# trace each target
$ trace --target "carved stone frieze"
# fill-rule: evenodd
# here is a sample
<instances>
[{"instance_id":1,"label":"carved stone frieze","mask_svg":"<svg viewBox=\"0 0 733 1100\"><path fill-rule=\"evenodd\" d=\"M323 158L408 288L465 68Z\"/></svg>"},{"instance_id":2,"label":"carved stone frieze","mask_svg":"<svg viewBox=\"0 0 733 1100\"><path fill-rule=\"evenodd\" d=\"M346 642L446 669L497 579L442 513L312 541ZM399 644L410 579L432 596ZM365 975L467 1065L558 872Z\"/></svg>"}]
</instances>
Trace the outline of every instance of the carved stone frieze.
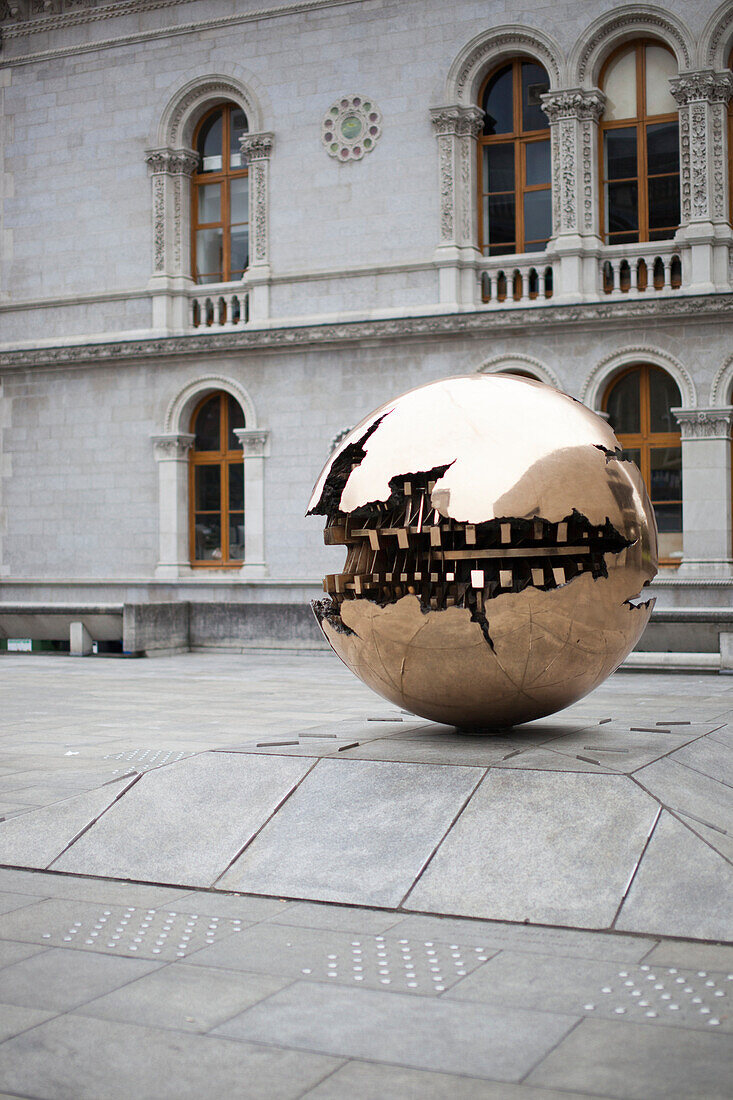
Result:
<instances>
[{"instance_id":1,"label":"carved stone frieze","mask_svg":"<svg viewBox=\"0 0 733 1100\"><path fill-rule=\"evenodd\" d=\"M165 246L166 228L165 205L165 182L162 174L156 174L153 178L153 265L155 273L165 270Z\"/></svg>"},{"instance_id":2,"label":"carved stone frieze","mask_svg":"<svg viewBox=\"0 0 733 1100\"><path fill-rule=\"evenodd\" d=\"M680 426L682 440L700 440L716 438L726 440L730 438L733 421L733 408L702 408L688 409L680 408L672 410Z\"/></svg>"},{"instance_id":3,"label":"carved stone frieze","mask_svg":"<svg viewBox=\"0 0 733 1100\"><path fill-rule=\"evenodd\" d=\"M559 124L560 182L561 189L560 206L560 225L561 231L574 231L577 227L576 184L576 145L575 122L571 119L562 119Z\"/></svg>"},{"instance_id":4,"label":"carved stone frieze","mask_svg":"<svg viewBox=\"0 0 733 1100\"><path fill-rule=\"evenodd\" d=\"M592 232L594 224L593 179L593 129L590 121L586 120L582 122L581 135L582 194L583 206L583 227L586 232Z\"/></svg>"},{"instance_id":5,"label":"carved stone frieze","mask_svg":"<svg viewBox=\"0 0 733 1100\"><path fill-rule=\"evenodd\" d=\"M525 51L538 58L557 83L560 78L560 68L557 60L549 51L543 40L537 36L519 29L512 28L505 33L490 35L474 49L465 60L455 80L455 88L460 99L464 97L474 76L495 58L505 56L508 50L514 53Z\"/></svg>"},{"instance_id":6,"label":"carved stone frieze","mask_svg":"<svg viewBox=\"0 0 733 1100\"><path fill-rule=\"evenodd\" d=\"M641 321L719 318L727 323L733 315L733 294L702 294L648 301L634 300L571 305L516 308L505 311L477 311L473 313L449 313L431 316L259 329L244 328L225 333L206 332L187 336L20 349L0 352L0 368L23 369L30 367L157 358L200 359L202 354L233 353L253 349L357 343L367 340L387 340L431 336L494 336L500 331L524 331L535 327L550 328L578 323L607 325L616 322L626 325L631 321Z\"/></svg>"},{"instance_id":7,"label":"carved stone frieze","mask_svg":"<svg viewBox=\"0 0 733 1100\"><path fill-rule=\"evenodd\" d=\"M453 142L451 138L442 135L439 139L440 208L440 234L442 242L448 242L452 240L454 232L455 207Z\"/></svg>"}]
</instances>

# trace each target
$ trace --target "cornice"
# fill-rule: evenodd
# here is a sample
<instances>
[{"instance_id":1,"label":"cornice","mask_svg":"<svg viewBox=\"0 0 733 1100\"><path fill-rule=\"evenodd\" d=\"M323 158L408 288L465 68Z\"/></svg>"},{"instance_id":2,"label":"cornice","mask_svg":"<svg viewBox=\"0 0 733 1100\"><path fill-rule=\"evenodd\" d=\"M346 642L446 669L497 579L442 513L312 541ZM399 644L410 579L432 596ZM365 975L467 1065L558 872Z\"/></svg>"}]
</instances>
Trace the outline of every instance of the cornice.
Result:
<instances>
[{"instance_id":1,"label":"cornice","mask_svg":"<svg viewBox=\"0 0 733 1100\"><path fill-rule=\"evenodd\" d=\"M293 347L359 344L368 341L408 340L441 337L493 338L500 332L561 329L568 326L621 323L640 320L652 321L705 319L733 315L733 294L715 294L643 302L597 303L489 310L399 318L271 328L248 328L226 333L210 333L86 344L12 350L0 352L0 369L79 366L94 363L226 355L255 350L285 350Z\"/></svg>"}]
</instances>

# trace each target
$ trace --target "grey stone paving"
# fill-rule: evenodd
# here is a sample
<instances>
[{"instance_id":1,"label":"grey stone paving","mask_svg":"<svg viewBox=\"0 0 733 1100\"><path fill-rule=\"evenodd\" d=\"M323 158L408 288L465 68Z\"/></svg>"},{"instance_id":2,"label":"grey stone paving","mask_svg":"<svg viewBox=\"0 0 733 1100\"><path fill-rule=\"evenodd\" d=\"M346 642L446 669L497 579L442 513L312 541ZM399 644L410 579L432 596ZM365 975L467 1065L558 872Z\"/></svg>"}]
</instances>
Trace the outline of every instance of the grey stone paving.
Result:
<instances>
[{"instance_id":1,"label":"grey stone paving","mask_svg":"<svg viewBox=\"0 0 733 1100\"><path fill-rule=\"evenodd\" d=\"M429 863L414 892L438 881L440 853L462 820L491 788L525 791L513 821L518 843L541 793L548 854L552 855L553 792L582 789L585 814L603 818L609 853L624 851L623 907L607 931L585 930L573 915L573 888L604 907L607 884L592 860L554 861L557 875L569 874L564 928L453 916L422 912L329 903L160 884L160 878L143 883L0 867L0 1097L94 1100L239 1097L380 1100L566 1100L584 1098L711 1100L730 1096L733 947L715 941L730 937L730 909L721 892L729 868L732 677L620 674L563 714L495 738L461 740L448 729L417 721L372 696L328 654L253 653L235 656L194 655L153 661L75 660L16 656L0 660L4 715L0 739L0 804L30 829L34 809L98 790L104 782L145 772L130 790L160 782L188 760L260 761L302 777L296 795L322 767L324 777L401 764L407 777L435 774L450 779L436 795L427 854L418 851L419 819L386 852L385 882L413 860ZM556 813L557 849L582 851L584 819ZM549 857L538 889L545 900L557 893ZM664 805L648 845L646 807ZM255 748L252 742L297 740L298 745ZM175 829L159 858L175 859ZM475 772L484 777L465 809ZM364 880L380 885L373 860ZM453 888L465 897L465 867ZM316 867L310 880L322 884L329 877ZM304 837L301 858L318 850ZM473 889L491 874L487 859ZM366 809L354 818L367 834ZM496 845L486 824L484 842Z\"/></svg>"}]
</instances>

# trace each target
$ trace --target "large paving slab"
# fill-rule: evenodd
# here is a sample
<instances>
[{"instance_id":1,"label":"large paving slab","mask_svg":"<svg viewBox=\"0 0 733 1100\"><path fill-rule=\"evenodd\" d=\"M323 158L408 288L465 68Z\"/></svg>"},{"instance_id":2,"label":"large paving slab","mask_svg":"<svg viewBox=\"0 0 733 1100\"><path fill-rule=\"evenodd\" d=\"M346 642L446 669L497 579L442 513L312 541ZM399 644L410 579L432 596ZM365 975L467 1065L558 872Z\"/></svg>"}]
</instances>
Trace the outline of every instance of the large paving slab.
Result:
<instances>
[{"instance_id":1,"label":"large paving slab","mask_svg":"<svg viewBox=\"0 0 733 1100\"><path fill-rule=\"evenodd\" d=\"M119 803L54 864L54 869L68 872L196 886L210 886L261 827L312 766L314 759L229 753L204 753L147 773Z\"/></svg>"},{"instance_id":2,"label":"large paving slab","mask_svg":"<svg viewBox=\"0 0 733 1100\"><path fill-rule=\"evenodd\" d=\"M660 817L618 918L617 927L631 931L660 932L667 935L716 940L730 939L733 928L733 867L671 814L664 811Z\"/></svg>"},{"instance_id":3,"label":"large paving slab","mask_svg":"<svg viewBox=\"0 0 733 1100\"><path fill-rule=\"evenodd\" d=\"M61 802L26 813L0 824L0 862L18 866L46 868L108 809L135 781L134 777L113 782L93 790L78 794Z\"/></svg>"},{"instance_id":4,"label":"large paving slab","mask_svg":"<svg viewBox=\"0 0 733 1100\"><path fill-rule=\"evenodd\" d=\"M221 888L300 898L313 898L357 904L398 906L484 774L476 768L363 761L322 760L220 881Z\"/></svg>"},{"instance_id":5,"label":"large paving slab","mask_svg":"<svg viewBox=\"0 0 733 1100\"><path fill-rule=\"evenodd\" d=\"M658 812L658 804L624 776L590 774L491 770L406 901L406 908L442 913L459 912L466 915L496 919L602 928L611 924Z\"/></svg>"}]
</instances>

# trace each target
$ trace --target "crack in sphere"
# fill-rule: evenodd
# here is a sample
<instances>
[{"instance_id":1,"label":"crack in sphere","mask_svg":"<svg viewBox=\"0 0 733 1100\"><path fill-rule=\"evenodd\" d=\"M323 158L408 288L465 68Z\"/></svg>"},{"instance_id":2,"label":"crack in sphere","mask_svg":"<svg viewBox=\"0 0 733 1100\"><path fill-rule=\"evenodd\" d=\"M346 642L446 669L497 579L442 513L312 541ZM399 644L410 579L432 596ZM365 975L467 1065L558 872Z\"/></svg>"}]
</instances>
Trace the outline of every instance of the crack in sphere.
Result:
<instances>
[{"instance_id":1,"label":"crack in sphere","mask_svg":"<svg viewBox=\"0 0 733 1100\"><path fill-rule=\"evenodd\" d=\"M625 459L609 425L577 401L544 384L520 377L475 375L442 380L413 390L381 407L349 432L329 459L314 489L308 513L326 516L325 543L347 548L343 570L324 579L325 598L312 604L321 629L335 652L360 679L389 700L423 717L465 728L497 729L554 713L592 690L616 669L640 638L654 603L631 603L657 572L657 536L653 510L637 467Z\"/></svg>"}]
</instances>

